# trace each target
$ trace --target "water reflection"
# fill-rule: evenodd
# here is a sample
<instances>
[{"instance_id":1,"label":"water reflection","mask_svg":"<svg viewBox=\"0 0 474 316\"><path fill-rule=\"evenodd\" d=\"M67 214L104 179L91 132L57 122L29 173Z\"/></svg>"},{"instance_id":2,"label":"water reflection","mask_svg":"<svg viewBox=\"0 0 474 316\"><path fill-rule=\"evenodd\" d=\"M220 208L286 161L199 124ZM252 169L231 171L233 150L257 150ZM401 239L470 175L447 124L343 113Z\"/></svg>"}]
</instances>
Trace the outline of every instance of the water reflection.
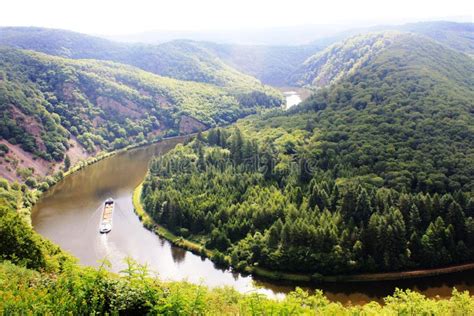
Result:
<instances>
[{"instance_id":1,"label":"water reflection","mask_svg":"<svg viewBox=\"0 0 474 316\"><path fill-rule=\"evenodd\" d=\"M185 259L187 251L181 248L175 247L171 247L171 253L173 260L176 264L178 264L182 263Z\"/></svg>"},{"instance_id":2,"label":"water reflection","mask_svg":"<svg viewBox=\"0 0 474 316\"><path fill-rule=\"evenodd\" d=\"M286 105L285 109L287 110L294 106L299 104L302 100L299 94L295 91L287 91L283 93L285 97L286 101Z\"/></svg>"}]
</instances>

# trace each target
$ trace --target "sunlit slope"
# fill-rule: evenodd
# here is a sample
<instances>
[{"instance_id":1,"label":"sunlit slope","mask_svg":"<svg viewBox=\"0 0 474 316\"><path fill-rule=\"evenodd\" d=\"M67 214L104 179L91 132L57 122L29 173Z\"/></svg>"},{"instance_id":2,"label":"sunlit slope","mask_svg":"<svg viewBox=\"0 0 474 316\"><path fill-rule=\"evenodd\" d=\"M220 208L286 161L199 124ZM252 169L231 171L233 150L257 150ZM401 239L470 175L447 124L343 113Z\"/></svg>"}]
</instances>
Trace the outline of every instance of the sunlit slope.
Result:
<instances>
[{"instance_id":1,"label":"sunlit slope","mask_svg":"<svg viewBox=\"0 0 474 316\"><path fill-rule=\"evenodd\" d=\"M292 76L293 82L299 85L305 85L317 87L322 87L327 86L353 73L359 68L368 63L376 56L403 36L401 33L388 32L386 33L377 33L355 36L337 43L327 48L323 51L307 59Z\"/></svg>"},{"instance_id":2,"label":"sunlit slope","mask_svg":"<svg viewBox=\"0 0 474 316\"><path fill-rule=\"evenodd\" d=\"M48 160L52 159L61 160L68 146L67 140L72 134L87 150L120 148L158 133L176 134L181 115L189 115L211 126L230 123L239 117L253 112L258 106L269 107L279 105L281 101L278 95L265 92L265 88L240 92L234 92L227 89L209 84L184 81L158 76L130 66L104 61L66 59L22 50L3 48L0 54L0 101L2 120L2 138L12 143L20 143L24 149Z\"/></svg>"}]
</instances>

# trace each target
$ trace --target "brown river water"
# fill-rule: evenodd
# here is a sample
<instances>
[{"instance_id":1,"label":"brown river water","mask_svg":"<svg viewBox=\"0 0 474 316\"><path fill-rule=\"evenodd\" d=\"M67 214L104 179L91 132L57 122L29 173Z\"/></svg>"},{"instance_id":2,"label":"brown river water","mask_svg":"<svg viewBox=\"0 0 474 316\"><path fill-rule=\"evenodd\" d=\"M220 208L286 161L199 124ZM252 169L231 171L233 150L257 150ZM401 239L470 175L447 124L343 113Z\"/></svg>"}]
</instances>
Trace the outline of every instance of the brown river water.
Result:
<instances>
[{"instance_id":1,"label":"brown river water","mask_svg":"<svg viewBox=\"0 0 474 316\"><path fill-rule=\"evenodd\" d=\"M173 246L167 241L147 230L142 226L132 207L132 191L144 179L149 161L153 155L160 155L174 147L182 139L170 139L159 143L117 154L85 168L67 177L47 192L34 208L32 217L34 229L77 257L82 265L98 266L103 258L107 258L112 264L112 271L120 271L124 266L123 259L128 256L146 265L163 280L184 280L213 287L218 286L232 286L242 292L256 291L276 297L280 297L297 286L310 290L322 289L329 299L347 304L360 304L373 300L381 302L382 297L393 294L395 288L411 288L431 297L449 297L454 286L459 290L468 290L474 294L474 271L413 280L364 283L345 283L321 284L312 286L297 284L281 284L259 280L255 278L216 268L212 262L192 253ZM116 201L113 230L108 234L99 234L98 229L102 203L110 196Z\"/></svg>"}]
</instances>

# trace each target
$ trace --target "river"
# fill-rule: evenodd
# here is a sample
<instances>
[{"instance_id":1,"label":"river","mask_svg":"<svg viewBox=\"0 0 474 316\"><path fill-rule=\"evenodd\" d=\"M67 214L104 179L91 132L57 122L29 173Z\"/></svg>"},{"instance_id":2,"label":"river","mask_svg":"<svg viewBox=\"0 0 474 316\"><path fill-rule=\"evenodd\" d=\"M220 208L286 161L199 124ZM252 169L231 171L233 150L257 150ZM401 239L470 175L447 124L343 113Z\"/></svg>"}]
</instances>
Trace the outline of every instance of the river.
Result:
<instances>
[{"instance_id":1,"label":"river","mask_svg":"<svg viewBox=\"0 0 474 316\"><path fill-rule=\"evenodd\" d=\"M285 110L287 110L296 105L297 105L302 102L302 100L299 94L295 91L285 91L283 93L285 97L286 103Z\"/></svg>"},{"instance_id":2,"label":"river","mask_svg":"<svg viewBox=\"0 0 474 316\"><path fill-rule=\"evenodd\" d=\"M211 261L176 247L144 228L133 211L131 196L134 189L144 178L149 161L153 155L160 155L174 147L182 139L172 139L144 147L120 153L89 166L67 177L46 193L33 209L32 218L34 229L77 257L82 265L98 266L103 258L107 258L112 264L112 271L120 271L124 266L123 259L128 256L147 266L163 280L185 280L210 286L233 286L241 292L256 291L278 297L295 288L296 284L280 284L258 280L251 277L216 268ZM327 284L310 287L301 286L310 290L321 288L330 299L344 303L361 304L373 300L381 301L382 296L393 294L395 287L415 289L430 297L449 297L454 285L459 290L468 290L474 294L474 271L427 278L418 280L369 283L339 284ZM116 201L113 230L108 234L98 234L98 228L102 202L110 196Z\"/></svg>"}]
</instances>

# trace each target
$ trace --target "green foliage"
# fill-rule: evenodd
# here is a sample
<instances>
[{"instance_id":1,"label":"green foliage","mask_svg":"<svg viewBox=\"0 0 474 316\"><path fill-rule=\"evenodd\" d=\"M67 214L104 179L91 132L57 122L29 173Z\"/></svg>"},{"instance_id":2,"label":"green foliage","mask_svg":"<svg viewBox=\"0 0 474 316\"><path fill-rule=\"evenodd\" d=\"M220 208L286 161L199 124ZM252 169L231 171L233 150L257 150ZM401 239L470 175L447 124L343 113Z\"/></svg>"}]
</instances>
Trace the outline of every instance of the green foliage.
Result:
<instances>
[{"instance_id":1,"label":"green foliage","mask_svg":"<svg viewBox=\"0 0 474 316\"><path fill-rule=\"evenodd\" d=\"M415 50L419 50L422 45L429 50L431 56L435 56L436 52L441 50L433 42L429 41L426 37L412 34L393 32L382 32L380 33L371 33L355 36L334 44L307 59L292 75L290 80L293 84L300 85L305 85L317 87L325 87L338 82L346 78L351 76L361 68L365 67L370 64L374 65L374 59L381 61L379 55L393 54L396 49L405 49L399 45L402 42L406 43ZM444 31L439 31L444 28L437 23L430 29L427 22L426 27L422 23L418 24L409 24L399 29L404 30L409 30L429 36L456 49L472 53L473 49L472 44L472 36L466 35L472 32L472 25L466 25L453 23L447 32L449 35L444 36ZM463 38L463 44L450 42L455 40L456 36ZM362 98L358 100L363 107L367 100ZM416 41L422 42L421 46L411 46ZM444 67L441 63L438 68ZM415 58L420 59L421 56Z\"/></svg>"},{"instance_id":2,"label":"green foliage","mask_svg":"<svg viewBox=\"0 0 474 316\"><path fill-rule=\"evenodd\" d=\"M370 63L339 84L316 94L295 111L320 111L316 114L304 114L317 128L313 141L322 143L317 149L322 152L318 155L326 157L323 163L326 168L335 168L338 163L340 168L350 169L352 173L366 174L370 171L381 176L389 186L402 190L428 191L441 193L458 190L471 191L473 175L472 163L474 159L472 129L474 123L470 103L474 99L472 73L474 69L471 59L420 37L404 35Z\"/></svg>"},{"instance_id":3,"label":"green foliage","mask_svg":"<svg viewBox=\"0 0 474 316\"><path fill-rule=\"evenodd\" d=\"M0 261L8 260L16 264L24 266L28 268L45 270L49 271L58 269L67 261L71 260L55 246L34 232L31 226L27 221L25 216L19 213L26 208L30 208L34 198L28 189L24 186L20 186L16 184L9 185L4 179L0 178L0 215Z\"/></svg>"},{"instance_id":4,"label":"green foliage","mask_svg":"<svg viewBox=\"0 0 474 316\"><path fill-rule=\"evenodd\" d=\"M28 187L32 188L36 188L37 186L37 180L33 177L28 177L25 181L25 183Z\"/></svg>"},{"instance_id":5,"label":"green foliage","mask_svg":"<svg viewBox=\"0 0 474 316\"><path fill-rule=\"evenodd\" d=\"M474 299L466 292L459 292L454 289L452 298L445 300L428 299L417 292L397 290L394 295L386 298L383 306L374 302L361 306L351 306L345 307L339 303L330 302L320 290L311 295L300 289L290 293L282 300L272 300L259 293L241 294L230 288L209 289L205 287L182 282L164 282L148 277L146 268L128 260L128 267L123 277L106 271L104 266L97 270L70 265L62 272L56 275L41 273L16 266L8 262L0 263L0 313L5 315L18 314L78 314L82 315L99 314L135 314L184 315L265 315L270 313L280 315L353 315L357 314L368 315L410 315L414 314L447 315L468 315L474 313Z\"/></svg>"},{"instance_id":6,"label":"green foliage","mask_svg":"<svg viewBox=\"0 0 474 316\"><path fill-rule=\"evenodd\" d=\"M67 31L32 27L1 27L0 32L0 44L19 48L32 50L68 58L108 60L131 65L153 73L178 79L210 83L222 86L230 86L239 81L250 83L255 80L242 74L249 74L267 84L278 86L292 85L298 81L305 69L309 70L315 55L327 46L365 31L360 29L351 30L329 37L318 39L311 43L299 46L278 46L219 44L215 43L178 40L157 45L150 45L118 43L99 38ZM450 48L473 55L474 49L472 42L473 27L472 23L436 22L413 23L396 26L375 27L374 30L410 32L426 36L443 44ZM347 69L347 65L339 65ZM350 64L351 60L345 60Z\"/></svg>"},{"instance_id":7,"label":"green foliage","mask_svg":"<svg viewBox=\"0 0 474 316\"><path fill-rule=\"evenodd\" d=\"M5 155L9 153L9 149L7 145L3 144L0 144L0 157L4 157Z\"/></svg>"},{"instance_id":8,"label":"green foliage","mask_svg":"<svg viewBox=\"0 0 474 316\"><path fill-rule=\"evenodd\" d=\"M1 260L9 260L15 263L27 266L27 267L37 269L43 267L46 265L44 256L41 251L41 247L39 239L33 232L31 227L15 212L13 212L6 207L2 206L0 208L0 234L2 237L0 244L0 248Z\"/></svg>"},{"instance_id":9,"label":"green foliage","mask_svg":"<svg viewBox=\"0 0 474 316\"><path fill-rule=\"evenodd\" d=\"M283 300L269 299L259 294L241 294L231 288L222 288L212 289L184 282L164 282L150 277L147 267L139 264L128 258L125 267L119 275L108 272L109 263L104 261L99 269L84 268L77 265L57 247L42 239L18 214L16 208L29 206L30 192L18 184L9 185L1 180L0 193L0 291L0 315L31 314L135 314L206 315L267 314L265 313L312 315L316 313L325 314L350 315L364 313L378 315L390 315L401 314L413 311L435 315L460 314L471 314L474 310L474 300L467 292L461 293L455 290L450 300L433 300L411 291L397 291L394 296L387 297L385 307L373 302L364 306L345 307L338 303L331 302L319 291L312 295L300 289L288 294ZM216 259L224 265L228 265L228 258L216 251Z\"/></svg>"},{"instance_id":10,"label":"green foliage","mask_svg":"<svg viewBox=\"0 0 474 316\"><path fill-rule=\"evenodd\" d=\"M370 177L354 182L335 177L330 170L314 169L308 178L302 176L307 170L301 169L296 150L288 160L288 143L301 143L297 138L290 141L289 134L277 138L274 156L269 156L265 141L259 146L255 141L246 139L237 128L232 132L216 128L185 146L179 146L166 155L155 159L150 166L150 173L143 184L142 195L144 207L154 220L178 235L206 241L205 247L218 250L213 259L220 262L224 260L221 252L230 256L234 266L242 268L256 264L271 270L328 274L385 271L431 267L463 262L472 258L472 237L465 233L468 220L465 214L470 193L457 192L442 195L423 192L403 193L387 187L376 187ZM464 245L463 251L459 252L458 245ZM447 228L444 221L449 221L451 228Z\"/></svg>"},{"instance_id":11,"label":"green foliage","mask_svg":"<svg viewBox=\"0 0 474 316\"><path fill-rule=\"evenodd\" d=\"M33 175L34 171L32 167L28 167L30 168L18 168L16 173L17 173L18 176L25 180Z\"/></svg>"}]
</instances>

